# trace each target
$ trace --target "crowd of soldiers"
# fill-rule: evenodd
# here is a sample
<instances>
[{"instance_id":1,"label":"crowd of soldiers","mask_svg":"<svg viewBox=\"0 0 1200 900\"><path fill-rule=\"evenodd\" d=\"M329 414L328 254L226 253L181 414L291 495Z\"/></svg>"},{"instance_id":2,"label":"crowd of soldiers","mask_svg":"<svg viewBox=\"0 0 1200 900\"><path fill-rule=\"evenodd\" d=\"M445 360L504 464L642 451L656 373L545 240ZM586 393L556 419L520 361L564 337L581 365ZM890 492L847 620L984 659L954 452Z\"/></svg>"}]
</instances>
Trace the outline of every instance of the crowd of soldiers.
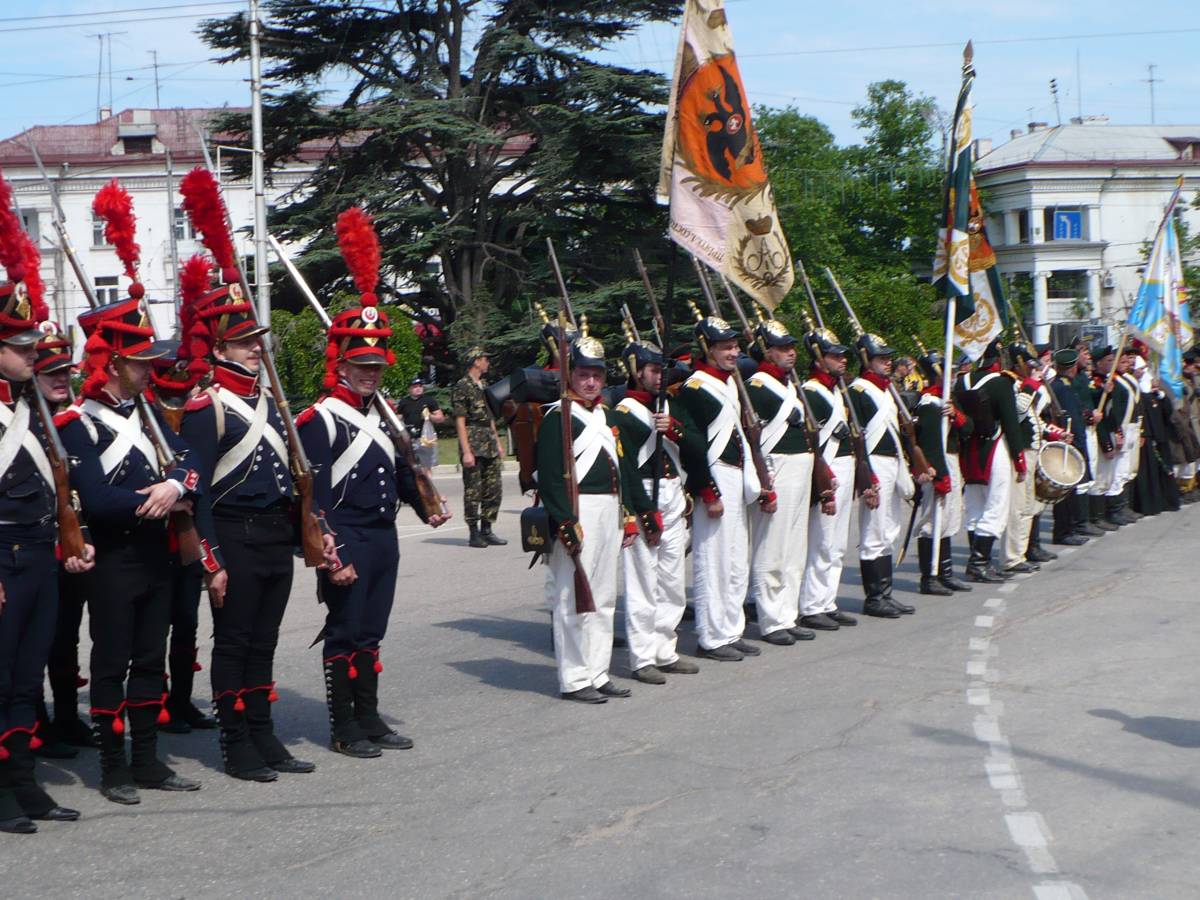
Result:
<instances>
[{"instance_id":1,"label":"crowd of soldiers","mask_svg":"<svg viewBox=\"0 0 1200 900\"><path fill-rule=\"evenodd\" d=\"M295 758L274 735L272 706L278 699L273 663L281 622L291 592L295 547L302 546L327 614L320 635L332 749L359 759L413 746L380 716L381 651L395 592L399 555L395 518L402 502L436 528L447 515L426 489L399 420L378 392L383 372L395 360L387 344L392 331L375 295L380 252L370 220L360 208L350 208L337 219L337 239L361 297L328 323L323 396L293 419L272 376L273 364L234 253L227 215L213 175L197 168L181 184L185 207L211 256L195 256L181 268L180 339L157 340L137 273L138 252L131 196L115 181L98 193L93 206L130 279L126 298L86 311L77 322L86 339L78 398L72 396L72 345L61 327L50 321L38 269L38 252L13 213L9 186L0 178L0 259L9 280L0 290L0 803L0 832L34 833L39 821L75 821L80 813L58 805L37 782L34 755L73 756L81 746L99 750L101 794L117 804L138 804L140 789L190 793L202 786L167 767L158 754L159 731L217 730L226 773L260 783L314 771L314 763ZM213 620L212 717L192 702L198 610L202 586L207 588ZM86 604L92 641L88 679L80 678L79 629ZM78 689L90 680L90 725L79 715ZM53 698L52 721L41 696L47 670Z\"/></svg>"},{"instance_id":2,"label":"crowd of soldiers","mask_svg":"<svg viewBox=\"0 0 1200 900\"><path fill-rule=\"evenodd\" d=\"M679 656L676 633L685 614L686 549L690 546L698 658L732 663L763 652L747 638L747 612L757 617L757 637L768 645L787 646L859 623L836 599L857 507L857 553L867 616L891 620L917 611L894 592L893 571L915 530L922 595L947 596L1035 571L1056 555L1041 543L1040 517L1052 506L1054 544L1079 545L1200 496L1195 479L1200 451L1200 383L1195 354L1185 356L1183 401L1156 376L1143 344L1093 347L1081 340L1060 349L995 338L977 360L955 359L947 400L942 354L924 351L916 360L920 378L893 378L894 350L877 334L863 333L848 347L829 328L809 326L800 341L774 318L741 333L716 315L697 317L694 345L666 353L651 343L631 340L619 356L629 382L605 403L605 348L593 337L571 330L565 374L568 389L561 402L546 406L537 442L537 493L556 539L548 550L547 599L552 609L560 692L565 700L596 704L632 693L610 679L618 569L623 569L626 641L634 680L662 685L671 674L695 674L699 666ZM963 577L954 574L951 543L965 529L969 551ZM563 404L570 407L573 463L564 456ZM565 319L543 329L551 350L567 328ZM851 360L859 372L847 385ZM803 346L808 372L798 367Z\"/></svg>"}]
</instances>

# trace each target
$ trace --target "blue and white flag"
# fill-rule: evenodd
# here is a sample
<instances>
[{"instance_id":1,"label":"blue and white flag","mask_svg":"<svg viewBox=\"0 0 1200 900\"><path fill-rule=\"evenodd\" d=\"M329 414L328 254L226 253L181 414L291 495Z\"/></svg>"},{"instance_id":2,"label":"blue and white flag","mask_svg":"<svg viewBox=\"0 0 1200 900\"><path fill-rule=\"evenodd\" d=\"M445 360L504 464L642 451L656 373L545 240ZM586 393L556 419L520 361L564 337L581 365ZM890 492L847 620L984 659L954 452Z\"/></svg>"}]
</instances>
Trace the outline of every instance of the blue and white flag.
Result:
<instances>
[{"instance_id":1,"label":"blue and white flag","mask_svg":"<svg viewBox=\"0 0 1200 900\"><path fill-rule=\"evenodd\" d=\"M1128 317L1127 326L1129 333L1141 339L1160 357L1159 376L1165 385L1171 388L1177 398L1182 397L1182 351L1192 344L1194 334L1190 313L1178 238L1172 214L1182 192L1182 179L1170 199L1153 243L1135 304Z\"/></svg>"}]
</instances>

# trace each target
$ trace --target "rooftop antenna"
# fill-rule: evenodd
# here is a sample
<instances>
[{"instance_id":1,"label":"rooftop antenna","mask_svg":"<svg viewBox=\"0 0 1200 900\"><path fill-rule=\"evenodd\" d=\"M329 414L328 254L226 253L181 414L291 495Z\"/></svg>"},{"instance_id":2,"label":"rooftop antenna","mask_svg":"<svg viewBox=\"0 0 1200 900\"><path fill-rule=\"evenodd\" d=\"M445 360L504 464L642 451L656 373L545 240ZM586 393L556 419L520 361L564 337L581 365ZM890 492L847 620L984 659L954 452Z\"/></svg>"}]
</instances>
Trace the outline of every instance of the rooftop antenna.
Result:
<instances>
[{"instance_id":1,"label":"rooftop antenna","mask_svg":"<svg viewBox=\"0 0 1200 900\"><path fill-rule=\"evenodd\" d=\"M1061 126L1061 114L1058 93L1058 86L1056 78L1051 78L1049 82L1050 91L1053 99L1056 115L1056 124Z\"/></svg>"},{"instance_id":2,"label":"rooftop antenna","mask_svg":"<svg viewBox=\"0 0 1200 900\"><path fill-rule=\"evenodd\" d=\"M1077 91L1077 113L1081 121L1083 116L1082 91L1081 66L1081 57L1079 48L1077 46L1076 55L1076 69Z\"/></svg>"},{"instance_id":3,"label":"rooftop antenna","mask_svg":"<svg viewBox=\"0 0 1200 900\"><path fill-rule=\"evenodd\" d=\"M150 50L149 52L152 57L152 64L154 73L155 91L155 109L160 108L160 94L159 71L157 56L157 50Z\"/></svg>"},{"instance_id":4,"label":"rooftop antenna","mask_svg":"<svg viewBox=\"0 0 1200 900\"><path fill-rule=\"evenodd\" d=\"M1161 83L1162 79L1156 78L1154 73L1157 68L1156 64L1148 64L1148 78L1142 80L1148 83L1150 96L1150 124L1156 124L1155 97L1155 91L1154 87L1155 83Z\"/></svg>"}]
</instances>

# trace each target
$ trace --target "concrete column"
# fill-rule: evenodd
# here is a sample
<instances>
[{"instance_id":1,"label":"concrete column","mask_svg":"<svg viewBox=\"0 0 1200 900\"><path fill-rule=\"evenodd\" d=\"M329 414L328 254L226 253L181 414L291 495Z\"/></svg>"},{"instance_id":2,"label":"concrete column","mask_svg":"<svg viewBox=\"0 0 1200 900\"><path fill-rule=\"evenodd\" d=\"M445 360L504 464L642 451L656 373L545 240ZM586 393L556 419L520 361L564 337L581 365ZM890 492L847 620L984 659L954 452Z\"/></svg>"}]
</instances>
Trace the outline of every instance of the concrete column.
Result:
<instances>
[{"instance_id":1,"label":"concrete column","mask_svg":"<svg viewBox=\"0 0 1200 900\"><path fill-rule=\"evenodd\" d=\"M1019 211L1013 210L1004 212L1004 241L1006 246L1016 246L1020 244L1019 218Z\"/></svg>"},{"instance_id":2,"label":"concrete column","mask_svg":"<svg viewBox=\"0 0 1200 900\"><path fill-rule=\"evenodd\" d=\"M1033 339L1035 343L1044 343L1049 341L1050 335L1050 326L1048 309L1047 282L1050 272L1033 272L1031 276L1033 291Z\"/></svg>"},{"instance_id":3,"label":"concrete column","mask_svg":"<svg viewBox=\"0 0 1200 900\"><path fill-rule=\"evenodd\" d=\"M1093 205L1086 208L1086 215L1087 227L1084 235L1084 239L1091 242L1097 242L1101 240L1100 229L1100 210L1098 205Z\"/></svg>"},{"instance_id":4,"label":"concrete column","mask_svg":"<svg viewBox=\"0 0 1200 900\"><path fill-rule=\"evenodd\" d=\"M1100 280L1101 273L1097 270L1088 270L1086 273L1086 294L1091 317L1094 321L1098 321L1101 317Z\"/></svg>"},{"instance_id":5,"label":"concrete column","mask_svg":"<svg viewBox=\"0 0 1200 900\"><path fill-rule=\"evenodd\" d=\"M1044 232L1045 222L1044 212L1046 208L1040 207L1034 207L1029 210L1029 235L1031 244L1040 244L1046 241L1046 236Z\"/></svg>"}]
</instances>

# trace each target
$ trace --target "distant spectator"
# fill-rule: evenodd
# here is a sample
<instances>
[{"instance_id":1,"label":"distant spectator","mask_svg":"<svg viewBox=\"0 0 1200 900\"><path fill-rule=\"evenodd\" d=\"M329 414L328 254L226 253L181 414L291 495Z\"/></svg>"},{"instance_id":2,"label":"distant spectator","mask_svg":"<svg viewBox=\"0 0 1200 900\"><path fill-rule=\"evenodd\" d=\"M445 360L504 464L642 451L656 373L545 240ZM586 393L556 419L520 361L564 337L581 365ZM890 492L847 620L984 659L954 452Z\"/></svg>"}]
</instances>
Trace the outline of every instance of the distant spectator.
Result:
<instances>
[{"instance_id":1,"label":"distant spectator","mask_svg":"<svg viewBox=\"0 0 1200 900\"><path fill-rule=\"evenodd\" d=\"M434 426L441 424L447 419L435 398L425 395L424 379L417 375L410 383L408 396L396 404L399 413L412 438L415 452L419 461L428 468L432 468L437 462L437 435Z\"/></svg>"}]
</instances>

